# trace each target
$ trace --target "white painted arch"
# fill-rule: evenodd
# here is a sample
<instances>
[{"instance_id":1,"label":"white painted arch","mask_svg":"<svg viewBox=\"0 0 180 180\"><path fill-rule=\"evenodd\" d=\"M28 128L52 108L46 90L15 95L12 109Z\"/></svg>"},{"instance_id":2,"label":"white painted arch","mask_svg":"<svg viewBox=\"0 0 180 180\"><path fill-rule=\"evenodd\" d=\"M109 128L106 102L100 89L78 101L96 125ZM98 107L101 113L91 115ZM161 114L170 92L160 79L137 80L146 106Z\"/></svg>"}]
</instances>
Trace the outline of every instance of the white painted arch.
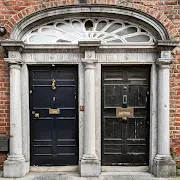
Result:
<instances>
[{"instance_id":1,"label":"white painted arch","mask_svg":"<svg viewBox=\"0 0 180 180\"><path fill-rule=\"evenodd\" d=\"M163 130L159 134L158 126L163 127L166 133L165 137L168 138L168 124L167 122L165 128L161 120L165 118L165 121L169 122L168 109L162 110L161 105L164 103L169 105L167 96L164 93L160 101L158 98L158 84L162 85L166 90L169 86L168 81L164 81L160 82L164 74L163 68L168 73L169 64L172 60L171 51L177 44L176 42L169 41L169 36L164 26L152 17L143 13L130 8L112 6L92 5L76 6L59 7L43 10L23 19L14 29L9 40L2 41L1 44L8 52L8 56L5 60L14 68L14 64L21 67L21 92L16 92L21 94L21 117L22 123L21 128L23 134L22 139L22 152L25 159L26 169L23 174L19 175L14 167L6 165L11 161L12 150L10 152L10 156L6 163L4 168L6 177L19 177L24 175L29 171L30 151L30 146L29 139L30 135L29 116L29 89L28 66L32 65L36 65L40 66L44 65L69 64L77 64L79 71L79 106L84 104L84 65L84 55L86 62L95 62L95 88L94 90L96 99L95 114L95 132L96 134L95 149L99 162L101 159L101 65L128 65L149 64L151 67L150 97L151 101L150 106L150 141L149 171L153 173L157 176L164 176L158 169L158 164L153 161L160 151L159 159L163 161L164 165L162 168L169 166L169 145L167 142L163 146L160 142L164 137ZM73 44L62 43L58 44L53 43L49 44L26 43L22 41L23 37L35 27L39 27L45 23L68 18L81 17L81 16L86 17L91 19L95 17L102 18L110 18L116 20L129 22L131 24L135 24L139 27L145 28L154 40L149 43L144 44L140 43L130 44L126 43L118 44L104 44L99 41L93 40L86 40ZM84 122L85 124L84 112L79 111L79 157L80 163L83 155L84 130ZM95 59L88 59L86 55L90 51ZM12 136L10 140L10 149L13 149L14 144L11 144L14 140ZM166 174L167 177L173 170L169 170ZM15 108L16 104L11 104L11 108ZM163 154L163 148L166 150L167 154ZM103 167L102 170L112 170L104 167ZM164 161L164 156L168 161L168 162ZM11 90L12 98L14 92ZM168 116L163 117L163 113ZM164 112L159 114L160 110ZM174 167L175 167L173 163L170 164ZM12 173L8 173L10 169Z\"/></svg>"}]
</instances>

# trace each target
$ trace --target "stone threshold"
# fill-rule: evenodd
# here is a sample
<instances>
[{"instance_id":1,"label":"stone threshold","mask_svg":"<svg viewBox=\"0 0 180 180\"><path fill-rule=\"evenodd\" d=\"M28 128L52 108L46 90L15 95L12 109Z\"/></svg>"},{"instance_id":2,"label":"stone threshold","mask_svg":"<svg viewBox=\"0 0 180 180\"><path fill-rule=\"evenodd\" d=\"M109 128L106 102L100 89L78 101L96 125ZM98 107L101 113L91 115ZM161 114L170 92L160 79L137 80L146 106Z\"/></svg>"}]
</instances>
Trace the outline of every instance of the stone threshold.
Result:
<instances>
[{"instance_id":1,"label":"stone threshold","mask_svg":"<svg viewBox=\"0 0 180 180\"><path fill-rule=\"evenodd\" d=\"M50 167L46 166L30 166L30 172L77 172L79 171L79 167L77 166L48 166Z\"/></svg>"}]
</instances>

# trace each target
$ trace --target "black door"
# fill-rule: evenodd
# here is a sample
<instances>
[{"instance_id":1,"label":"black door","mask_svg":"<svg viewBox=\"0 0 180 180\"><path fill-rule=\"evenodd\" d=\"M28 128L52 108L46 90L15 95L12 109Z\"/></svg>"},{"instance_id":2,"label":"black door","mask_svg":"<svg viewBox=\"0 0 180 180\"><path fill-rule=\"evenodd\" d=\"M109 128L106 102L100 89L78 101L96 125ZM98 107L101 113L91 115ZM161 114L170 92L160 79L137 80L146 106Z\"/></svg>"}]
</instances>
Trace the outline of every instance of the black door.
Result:
<instances>
[{"instance_id":1,"label":"black door","mask_svg":"<svg viewBox=\"0 0 180 180\"><path fill-rule=\"evenodd\" d=\"M30 106L31 128L31 165L49 166L58 165L76 165L78 161L78 128L77 105L77 67L73 66L74 67L63 66L65 67L30 67Z\"/></svg>"},{"instance_id":2,"label":"black door","mask_svg":"<svg viewBox=\"0 0 180 180\"><path fill-rule=\"evenodd\" d=\"M126 67L122 66L120 67L102 67L102 165L126 165L131 166L144 165L148 165L149 155L149 101L149 69L147 66L135 67ZM133 117L129 118L121 118L116 115L116 108L125 108L133 109L134 113Z\"/></svg>"}]
</instances>

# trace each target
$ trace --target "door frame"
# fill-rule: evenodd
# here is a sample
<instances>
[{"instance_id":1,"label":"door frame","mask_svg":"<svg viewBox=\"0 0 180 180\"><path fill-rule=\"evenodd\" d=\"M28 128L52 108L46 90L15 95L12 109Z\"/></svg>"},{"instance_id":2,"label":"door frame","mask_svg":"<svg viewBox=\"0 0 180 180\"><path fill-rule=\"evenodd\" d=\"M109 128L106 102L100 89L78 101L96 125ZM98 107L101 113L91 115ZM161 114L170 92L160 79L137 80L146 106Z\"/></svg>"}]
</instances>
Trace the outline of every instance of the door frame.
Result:
<instances>
[{"instance_id":1,"label":"door frame","mask_svg":"<svg viewBox=\"0 0 180 180\"><path fill-rule=\"evenodd\" d=\"M149 115L150 120L149 131L149 166L138 166L134 167L126 166L128 167L120 166L101 166L102 168L102 172L113 171L148 171L152 172L153 170L153 160L157 153L157 130L157 119L158 121L157 112L157 105L158 101L157 96L157 86L158 80L157 71L158 69L156 63L147 62L142 64L150 65L149 77L150 79L150 85L149 83L150 89L150 101L149 108L150 108L149 112L150 116ZM97 154L101 161L101 118L102 120L101 113L101 106L102 108L101 101L101 86L102 88L101 81L101 71L102 73L101 67L104 66L109 66L122 65L122 63L115 63L108 62L104 63L100 63L96 65L96 85L98 85L96 88L96 150ZM139 64L131 63L123 63L123 65L129 65L134 66L132 65L137 65ZM140 66L142 63L139 63Z\"/></svg>"},{"instance_id":2,"label":"door frame","mask_svg":"<svg viewBox=\"0 0 180 180\"><path fill-rule=\"evenodd\" d=\"M157 150L157 90L156 92L157 86L157 67L154 59L150 62L142 62L138 64L144 63L151 66L150 75L150 129L149 152L149 167L141 168L136 168L139 170L151 169L153 164L153 160L156 154ZM22 118L23 122L22 126L23 134L23 153L27 159L28 165L30 158L30 149L29 151L30 145L29 146L30 140L29 118L30 117L26 115L29 114L29 78L28 65L32 65L31 63L27 63L22 65L21 70L21 74L22 88L21 86L22 94L22 101L25 103L22 107ZM121 65L122 63L109 62L104 63L102 62L96 64L95 71L96 75L95 80L96 85L95 89L96 99L95 98L96 104L96 120L95 124L96 128L96 152L99 159L101 160L101 66L103 65L107 66L108 65L112 66L113 65ZM78 102L79 106L84 105L84 67L82 62L77 63L69 62L68 64L78 64ZM79 162L83 154L83 139L84 129L82 128L84 124L84 111L80 111L78 108L79 120ZM102 171L113 170L113 168L109 167L102 167ZM123 63L125 65L132 65L136 63ZM60 65L67 64L63 62ZM118 168L115 169L118 170Z\"/></svg>"},{"instance_id":3,"label":"door frame","mask_svg":"<svg viewBox=\"0 0 180 180\"><path fill-rule=\"evenodd\" d=\"M148 171L153 172L154 159L157 153L158 142L157 135L158 130L157 125L158 119L157 114L158 110L157 106L158 102L157 93L158 78L157 74L158 70L157 61L157 50L153 48L147 49L135 49L131 48L127 49L122 49L114 50L114 48L106 50L104 53L104 49L100 49L96 52L96 56L98 60L95 66L95 95L96 97L95 102L96 106L95 117L96 121L95 122L96 140L95 144L97 156L101 162L101 65L131 65L146 64L151 66L150 75L150 121L149 162L149 166L141 168L140 167L133 169L139 171ZM72 50L67 49L66 53L59 47L57 56L61 57L61 52L63 57L64 58L58 58L58 62L54 61L53 57L54 53L57 53L57 49L53 50L49 50L49 53L44 53L38 49L32 48L29 52L9 51L9 56L14 56L14 52L18 56L22 57L22 62L24 62L21 67L21 99L23 103L21 108L22 110L21 116L22 118L22 130L23 136L22 140L23 144L22 150L26 160L27 165L26 165L28 173L30 167L29 163L30 159L30 139L29 116L26 115L29 114L29 80L28 65L37 65L72 64L78 64L78 97L79 106L84 105L84 66L82 61L83 55L82 51L78 48L72 52ZM83 154L84 128L84 111L79 110L79 165ZM118 168L106 167L102 166L102 171L123 171L132 170L131 168ZM74 168L75 167L69 169L78 171L78 167ZM171 51L166 51L170 57ZM132 51L136 51L135 55ZM31 168L32 171L35 168ZM148 59L145 58L147 55ZM7 57L7 62L9 59Z\"/></svg>"},{"instance_id":4,"label":"door frame","mask_svg":"<svg viewBox=\"0 0 180 180\"><path fill-rule=\"evenodd\" d=\"M156 63L153 63L154 59L150 62L142 62L138 64L144 63L151 66L150 75L150 124L149 157L149 167L136 167L137 171L147 171L149 168L151 172L154 158L157 152L157 90L156 92L157 86L157 68ZM22 94L22 101L25 103L22 107L22 118L23 122L22 126L23 134L23 153L27 159L28 167L30 167L29 163L30 157L30 130L28 125L29 123L29 116L26 115L29 114L29 79L28 64L33 65L30 63L26 64L23 64L21 70L21 74L22 88L21 86ZM96 100L96 120L95 124L96 128L96 152L99 159L101 162L101 65L118 65L122 64L122 63L115 63L110 61L105 63L101 62L96 64L95 71L96 75L95 80L96 85L95 90L96 97L95 102ZM78 65L78 96L79 96L78 101L79 106L84 104L84 67L82 62L74 63ZM83 142L84 128L83 130L84 122L84 111L77 110L79 111L79 161L80 163L83 153ZM113 171L113 167L102 166L102 171ZM135 63L123 63L124 65L132 65ZM118 171L123 169L120 167L114 168ZM78 171L78 166L76 169L71 168L69 169ZM131 168L122 168L126 170L131 170ZM74 64L72 61L67 64ZM61 62L62 65L67 63ZM35 168L33 167L30 169L32 170Z\"/></svg>"},{"instance_id":5,"label":"door frame","mask_svg":"<svg viewBox=\"0 0 180 180\"><path fill-rule=\"evenodd\" d=\"M22 106L22 121L23 141L23 153L26 159L27 163L27 171L38 171L38 167L34 166L30 166L30 113L29 106L30 108L29 83L29 67L32 66L37 66L37 64L31 64L27 63L29 64L23 64L21 68L21 86L21 93L23 105ZM83 154L83 139L84 129L82 128L84 123L84 112L79 110L79 105L85 104L84 103L84 73L84 69L83 64L73 63L60 63L62 64L58 64L58 66L69 66L75 65L77 69L77 112L78 120L77 125L78 123L78 130L77 128L78 134L78 161L80 161ZM51 168L47 167L40 167L40 170L47 171L47 169L50 171L54 169L57 169L57 171L78 171L78 165L76 166L54 166ZM49 66L53 65L51 63L47 64L43 63L44 64L38 64L39 67L44 66Z\"/></svg>"}]
</instances>

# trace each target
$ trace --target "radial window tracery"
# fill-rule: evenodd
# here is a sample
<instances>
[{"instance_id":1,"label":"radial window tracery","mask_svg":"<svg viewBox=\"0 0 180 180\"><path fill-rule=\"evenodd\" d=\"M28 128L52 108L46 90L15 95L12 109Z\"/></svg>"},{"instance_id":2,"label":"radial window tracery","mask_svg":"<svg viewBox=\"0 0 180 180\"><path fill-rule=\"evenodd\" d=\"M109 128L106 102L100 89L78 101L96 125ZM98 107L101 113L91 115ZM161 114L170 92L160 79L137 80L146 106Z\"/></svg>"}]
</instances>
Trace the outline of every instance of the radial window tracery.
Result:
<instances>
[{"instance_id":1,"label":"radial window tracery","mask_svg":"<svg viewBox=\"0 0 180 180\"><path fill-rule=\"evenodd\" d=\"M76 44L80 41L96 40L100 40L102 44L121 43L154 43L154 37L148 31L143 28L132 23L126 22L127 21L109 19L97 18L86 19L84 18L77 18L75 19L68 19L58 20L48 23L44 24L37 28L31 29L22 39L25 43L40 44L52 44L67 43Z\"/></svg>"}]
</instances>

